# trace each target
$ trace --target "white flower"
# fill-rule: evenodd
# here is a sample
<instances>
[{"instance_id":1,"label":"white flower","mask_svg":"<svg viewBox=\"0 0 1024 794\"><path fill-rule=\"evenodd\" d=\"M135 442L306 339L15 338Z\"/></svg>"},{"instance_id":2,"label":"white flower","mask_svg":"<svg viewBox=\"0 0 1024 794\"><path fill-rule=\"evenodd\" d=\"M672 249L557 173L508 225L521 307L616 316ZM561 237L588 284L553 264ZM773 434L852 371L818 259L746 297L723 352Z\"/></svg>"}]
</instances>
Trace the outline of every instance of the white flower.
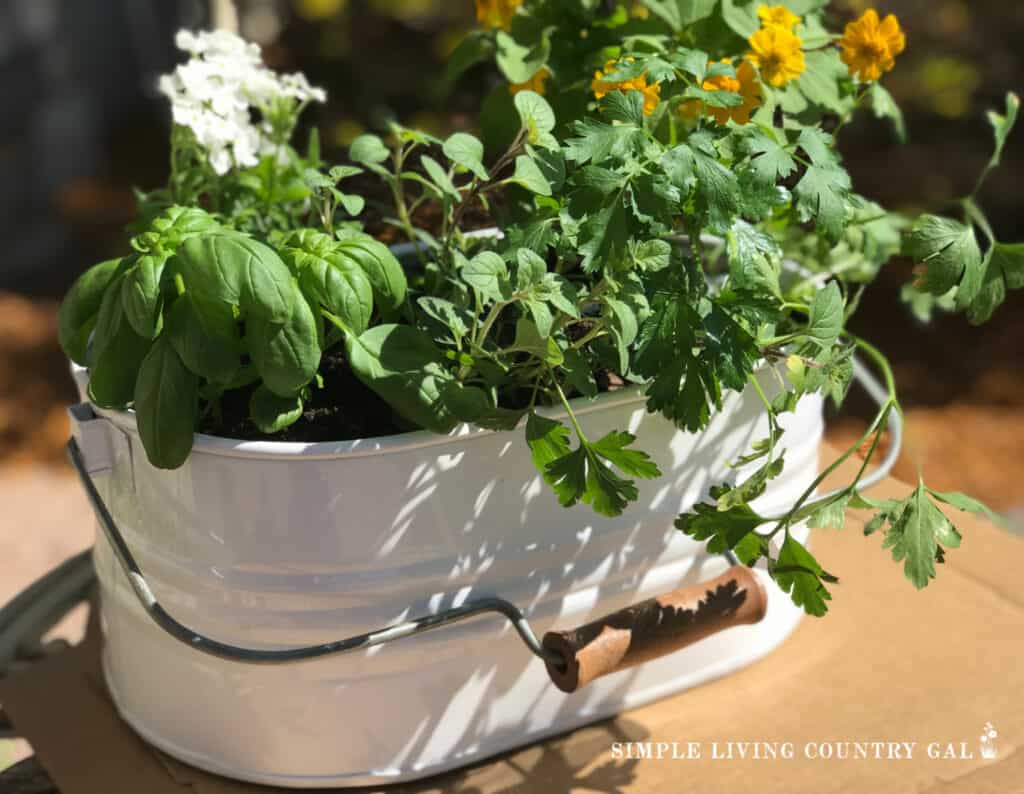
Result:
<instances>
[{"instance_id":1,"label":"white flower","mask_svg":"<svg viewBox=\"0 0 1024 794\"><path fill-rule=\"evenodd\" d=\"M284 101L291 102L296 115L304 104L312 101L326 102L326 94L322 89L311 86L303 74L278 75L263 65L259 47L223 30L197 32L182 30L175 37L176 46L192 56L189 61L177 67L174 73L160 77L158 89L171 100L174 124L191 129L198 143L206 150L211 167L221 176L234 168L252 167L258 163L261 156L278 151L280 141L274 139L272 125L253 122L253 109L264 115L270 108L280 108Z\"/></svg>"}]
</instances>

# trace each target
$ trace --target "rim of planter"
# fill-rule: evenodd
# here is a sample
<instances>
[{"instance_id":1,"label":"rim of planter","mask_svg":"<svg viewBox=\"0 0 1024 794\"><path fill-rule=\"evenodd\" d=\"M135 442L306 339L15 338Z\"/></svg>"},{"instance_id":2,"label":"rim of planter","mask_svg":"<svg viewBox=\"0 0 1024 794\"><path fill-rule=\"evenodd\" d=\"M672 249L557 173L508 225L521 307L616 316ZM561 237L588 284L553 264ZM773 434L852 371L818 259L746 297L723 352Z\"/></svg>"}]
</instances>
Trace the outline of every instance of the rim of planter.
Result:
<instances>
[{"instance_id":1,"label":"rim of planter","mask_svg":"<svg viewBox=\"0 0 1024 794\"><path fill-rule=\"evenodd\" d=\"M438 434L428 430L418 430L390 435L340 441L306 442L254 440L244 440L198 433L194 434L192 453L244 458L279 458L283 457L322 458L353 458L422 449L480 438L498 433L516 432L486 429L469 423L462 423L446 434ZM619 390L600 394L593 398L577 398L570 401L575 415L580 416L612 408L641 404L646 401L642 386L630 386ZM136 434L137 430L134 410L120 411L101 408L90 403L95 413L109 421L121 430ZM542 406L534 409L537 414L551 419L565 419L568 415L563 408ZM74 365L72 369L77 381L87 377L87 369ZM516 430L522 429L525 419L516 426Z\"/></svg>"}]
</instances>

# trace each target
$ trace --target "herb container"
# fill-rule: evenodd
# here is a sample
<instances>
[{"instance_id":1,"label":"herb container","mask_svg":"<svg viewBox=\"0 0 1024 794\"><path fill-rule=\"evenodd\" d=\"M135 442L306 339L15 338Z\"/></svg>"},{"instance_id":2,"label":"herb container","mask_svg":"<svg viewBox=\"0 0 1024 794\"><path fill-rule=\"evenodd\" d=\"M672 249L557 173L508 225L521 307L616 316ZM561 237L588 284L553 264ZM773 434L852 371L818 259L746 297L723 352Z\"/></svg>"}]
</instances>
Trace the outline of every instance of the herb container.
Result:
<instances>
[{"instance_id":1,"label":"herb container","mask_svg":"<svg viewBox=\"0 0 1024 794\"><path fill-rule=\"evenodd\" d=\"M709 485L740 475L728 463L767 431L767 418L754 389L731 395L703 433L687 433L646 410L642 393L632 388L573 404L585 431L598 437L616 427L629 427L664 471L664 479L642 482L638 500L617 519L562 508L540 479L518 431L495 432L462 425L446 437L424 432L336 443L247 442L197 435L189 459L177 470L156 469L146 460L132 412L75 411L85 456L104 497L160 600L178 620L221 641L256 648L289 648L357 634L485 596L500 596L522 607L539 630L576 625L684 584L705 581L726 569L727 562L673 527L675 517L706 497ZM212 772L269 785L304 787L357 786L415 779L466 764L628 709L734 671L767 654L793 630L803 612L761 571L769 605L763 621L713 636L690 648L603 679L570 696L553 687L542 662L528 654L512 628L493 616L344 656L281 666L251 666L205 656L169 637L148 618L101 535L94 554L101 585L105 677L118 710L141 736L168 754ZM784 511L817 475L823 401L811 394L788 419L789 465L756 504L766 515ZM84 388L88 373L76 367L76 381Z\"/></svg>"}]
</instances>

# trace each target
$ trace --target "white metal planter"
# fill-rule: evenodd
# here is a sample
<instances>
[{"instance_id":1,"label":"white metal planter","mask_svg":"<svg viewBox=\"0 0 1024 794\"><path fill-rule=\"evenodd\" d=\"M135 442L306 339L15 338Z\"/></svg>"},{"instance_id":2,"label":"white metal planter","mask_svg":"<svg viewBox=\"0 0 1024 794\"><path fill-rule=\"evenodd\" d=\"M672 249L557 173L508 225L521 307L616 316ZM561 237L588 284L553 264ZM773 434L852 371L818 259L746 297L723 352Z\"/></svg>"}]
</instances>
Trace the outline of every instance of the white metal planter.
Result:
<instances>
[{"instance_id":1,"label":"white metal planter","mask_svg":"<svg viewBox=\"0 0 1024 794\"><path fill-rule=\"evenodd\" d=\"M768 431L760 400L751 389L727 396L723 409L702 434L683 433L659 415L650 415L638 390L611 393L574 407L588 436L628 427L665 475L639 484L641 499L617 519L603 519L584 506L564 510L539 479L520 431L497 433L462 426L447 437L421 432L367 440L314 444L242 442L197 435L192 456L176 471L155 470L146 460L132 414L73 408L75 434L101 492L161 603L178 620L219 641L257 648L280 649L332 641L487 596L499 596L520 606L537 629L568 628L668 590L718 575L729 565L672 527L677 514L705 497L708 486L736 475L726 464ZM349 786L400 781L430 775L593 721L733 671L768 653L795 627L801 612L759 571L769 595L766 617L755 625L727 630L677 653L609 676L570 696L557 689L508 623L491 615L368 650L284 666L251 666L203 655L175 640L151 622L101 534L94 557L101 585L105 676L120 713L142 736L169 754L214 772L254 782L297 787ZM808 396L789 419L786 469L755 506L772 515L792 503L817 474L822 424L822 400ZM762 384L771 393L775 379L763 371ZM86 372L75 371L84 395Z\"/></svg>"}]
</instances>

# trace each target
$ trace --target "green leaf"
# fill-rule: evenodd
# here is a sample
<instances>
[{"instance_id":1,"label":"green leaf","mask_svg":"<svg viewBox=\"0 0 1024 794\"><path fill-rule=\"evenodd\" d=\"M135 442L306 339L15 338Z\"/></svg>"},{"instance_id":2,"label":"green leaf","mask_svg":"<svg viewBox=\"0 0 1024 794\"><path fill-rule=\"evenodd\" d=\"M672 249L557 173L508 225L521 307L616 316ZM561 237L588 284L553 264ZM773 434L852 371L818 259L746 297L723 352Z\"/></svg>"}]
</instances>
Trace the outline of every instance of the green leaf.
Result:
<instances>
[{"instance_id":1,"label":"green leaf","mask_svg":"<svg viewBox=\"0 0 1024 794\"><path fill-rule=\"evenodd\" d=\"M639 496L634 482L620 477L607 464L619 460L629 467L634 476L659 476L658 468L650 463L644 454L624 449L626 444L632 443L633 438L630 434L612 432L593 445L581 438L579 447L547 464L546 469L550 483L563 506L568 507L580 501L590 504L598 514L613 517L620 515L627 505Z\"/></svg>"},{"instance_id":2,"label":"green leaf","mask_svg":"<svg viewBox=\"0 0 1024 794\"><path fill-rule=\"evenodd\" d=\"M1009 289L1024 289L1024 244L1011 244L995 243L987 253L984 262L984 274L981 285L973 299L968 310L968 318L971 323L977 325L987 322L1003 302Z\"/></svg>"},{"instance_id":3,"label":"green leaf","mask_svg":"<svg viewBox=\"0 0 1024 794\"><path fill-rule=\"evenodd\" d=\"M731 277L736 286L742 289L749 289L759 292L765 291L777 297L781 297L780 280L782 252L775 240L742 219L736 219L726 236L727 250Z\"/></svg>"},{"instance_id":4,"label":"green leaf","mask_svg":"<svg viewBox=\"0 0 1024 794\"><path fill-rule=\"evenodd\" d=\"M297 422L302 417L304 405L302 397L297 394L286 397L275 394L264 386L259 386L252 394L249 405L250 418L260 431L269 434L276 434Z\"/></svg>"},{"instance_id":5,"label":"green leaf","mask_svg":"<svg viewBox=\"0 0 1024 794\"><path fill-rule=\"evenodd\" d=\"M526 129L528 142L532 144L544 145L550 148L550 134L556 123L555 115L551 107L543 97L532 91L524 90L514 96L514 105L519 115L522 127Z\"/></svg>"},{"instance_id":6,"label":"green leaf","mask_svg":"<svg viewBox=\"0 0 1024 794\"><path fill-rule=\"evenodd\" d=\"M525 410L512 410L496 407L487 392L475 386L467 386L454 379L441 389L441 399L447 411L459 421L470 423L487 429L498 430L513 430L526 412Z\"/></svg>"},{"instance_id":7,"label":"green leaf","mask_svg":"<svg viewBox=\"0 0 1024 794\"><path fill-rule=\"evenodd\" d=\"M134 398L135 387L141 363L151 347L151 340L139 336L127 322L121 322L114 337L90 367L88 391L91 401L102 407L119 410L124 410Z\"/></svg>"},{"instance_id":8,"label":"green leaf","mask_svg":"<svg viewBox=\"0 0 1024 794\"><path fill-rule=\"evenodd\" d=\"M1019 98L1014 92L1009 92L1006 96L1006 114L1000 114L990 110L987 115L987 119L992 127L995 140L995 150L986 168L986 173L1000 165L1003 151L1007 139L1016 124L1020 102Z\"/></svg>"},{"instance_id":9,"label":"green leaf","mask_svg":"<svg viewBox=\"0 0 1024 794\"><path fill-rule=\"evenodd\" d=\"M800 133L799 144L810 158L812 163L794 189L797 200L798 216L803 223L814 220L828 241L834 244L838 241L846 225L846 205L851 186L849 175L840 165L832 148L832 137L818 128L806 128Z\"/></svg>"},{"instance_id":10,"label":"green leaf","mask_svg":"<svg viewBox=\"0 0 1024 794\"><path fill-rule=\"evenodd\" d=\"M179 249L177 258L186 287L204 301L240 306L244 316L250 316L271 324L285 323L292 314L294 294L291 272L275 252L267 246L237 234L215 232L189 238Z\"/></svg>"},{"instance_id":11,"label":"green leaf","mask_svg":"<svg viewBox=\"0 0 1024 794\"><path fill-rule=\"evenodd\" d=\"M706 18L712 15L719 0L675 0L679 10L680 21L683 26L687 26Z\"/></svg>"},{"instance_id":12,"label":"green leaf","mask_svg":"<svg viewBox=\"0 0 1024 794\"><path fill-rule=\"evenodd\" d=\"M512 83L523 83L529 81L547 62L550 55L551 45L548 35L542 32L539 41L522 43L508 33L499 30L496 35L495 42L497 46L496 62L503 75Z\"/></svg>"},{"instance_id":13,"label":"green leaf","mask_svg":"<svg viewBox=\"0 0 1024 794\"><path fill-rule=\"evenodd\" d=\"M408 285L405 273L400 263L388 247L366 234L358 234L339 238L337 250L339 256L352 262L359 267L370 281L375 302L385 312L389 314L396 312L404 303L407 295Z\"/></svg>"},{"instance_id":14,"label":"green leaf","mask_svg":"<svg viewBox=\"0 0 1024 794\"><path fill-rule=\"evenodd\" d=\"M682 29L683 24L680 12L680 5L678 0L645 0L644 6L652 13L660 18L670 26L673 32L677 33Z\"/></svg>"},{"instance_id":15,"label":"green leaf","mask_svg":"<svg viewBox=\"0 0 1024 794\"><path fill-rule=\"evenodd\" d=\"M960 546L960 535L941 511L928 499L926 490L920 482L913 494L904 502L902 511L887 531L883 547L891 549L894 561L903 561L905 575L919 590L927 585L930 579L935 577L935 565L939 542L948 547Z\"/></svg>"},{"instance_id":16,"label":"green leaf","mask_svg":"<svg viewBox=\"0 0 1024 794\"><path fill-rule=\"evenodd\" d=\"M898 142L905 143L907 139L906 125L902 111L888 90L884 88L880 82L876 81L871 84L868 94L872 109L876 117L891 120Z\"/></svg>"},{"instance_id":17,"label":"green leaf","mask_svg":"<svg viewBox=\"0 0 1024 794\"><path fill-rule=\"evenodd\" d=\"M981 269L982 257L974 232L972 228L952 219L931 215L922 215L904 238L903 252L924 266L924 274L918 279L917 286L934 295L943 295L971 274L972 281ZM981 279L977 279L980 288Z\"/></svg>"},{"instance_id":18,"label":"green leaf","mask_svg":"<svg viewBox=\"0 0 1024 794\"><path fill-rule=\"evenodd\" d=\"M633 261L639 269L652 272L662 270L670 265L672 248L670 243L664 240L653 239L641 242L635 245L632 250Z\"/></svg>"},{"instance_id":19,"label":"green leaf","mask_svg":"<svg viewBox=\"0 0 1024 794\"><path fill-rule=\"evenodd\" d=\"M1001 526L1005 525L1005 519L993 511L986 505L978 500L959 492L939 492L927 488L929 494L935 499L962 511L984 516L994 523Z\"/></svg>"},{"instance_id":20,"label":"green leaf","mask_svg":"<svg viewBox=\"0 0 1024 794\"><path fill-rule=\"evenodd\" d=\"M171 469L179 467L187 458L192 448L194 431L198 420L198 377L186 367L169 342L162 337L157 339L141 363L135 388L134 403L139 433L150 463L158 468Z\"/></svg>"},{"instance_id":21,"label":"green leaf","mask_svg":"<svg viewBox=\"0 0 1024 794\"><path fill-rule=\"evenodd\" d=\"M444 195L456 202L461 201L461 194L456 188L444 169L438 162L428 155L422 155L420 159L422 165L433 184L437 186Z\"/></svg>"},{"instance_id":22,"label":"green leaf","mask_svg":"<svg viewBox=\"0 0 1024 794\"><path fill-rule=\"evenodd\" d=\"M363 134L356 138L349 147L349 157L352 161L366 166L379 173L383 170L379 164L389 159L391 155L390 151L381 138L372 134Z\"/></svg>"},{"instance_id":23,"label":"green leaf","mask_svg":"<svg viewBox=\"0 0 1024 794\"><path fill-rule=\"evenodd\" d=\"M757 14L757 3L746 0L722 0L722 17L727 26L735 33L744 39L748 39L761 26Z\"/></svg>"},{"instance_id":24,"label":"green leaf","mask_svg":"<svg viewBox=\"0 0 1024 794\"><path fill-rule=\"evenodd\" d=\"M640 91L630 90L628 91L613 91L605 96L601 101L601 108L607 118L613 121L623 122L639 127L643 127L644 117L644 96Z\"/></svg>"},{"instance_id":25,"label":"green leaf","mask_svg":"<svg viewBox=\"0 0 1024 794\"><path fill-rule=\"evenodd\" d=\"M828 350L836 343L842 330L844 321L843 301L841 292L836 282L829 282L825 287L817 292L810 307L808 323L803 335L814 342L823 350Z\"/></svg>"},{"instance_id":26,"label":"green leaf","mask_svg":"<svg viewBox=\"0 0 1024 794\"><path fill-rule=\"evenodd\" d=\"M289 398L313 380L320 364L321 352L317 318L299 287L298 283L291 281L293 312L282 325L257 317L250 318L246 324L246 341L249 354L266 387L274 393Z\"/></svg>"},{"instance_id":27,"label":"green leaf","mask_svg":"<svg viewBox=\"0 0 1024 794\"><path fill-rule=\"evenodd\" d=\"M797 165L791 153L772 136L756 129L744 137L743 142L744 149L751 158L751 166L758 180L766 184L774 185L779 178L786 178L796 170Z\"/></svg>"},{"instance_id":28,"label":"green leaf","mask_svg":"<svg viewBox=\"0 0 1024 794\"><path fill-rule=\"evenodd\" d=\"M828 502L815 510L808 518L808 526L813 529L842 529L845 522L845 514L850 500L850 496L843 496Z\"/></svg>"},{"instance_id":29,"label":"green leaf","mask_svg":"<svg viewBox=\"0 0 1024 794\"><path fill-rule=\"evenodd\" d=\"M126 323L123 310L123 302L121 298L121 285L123 276L118 274L110 282L106 291L103 295L96 318L91 347L89 351L89 363L100 358L117 337L120 332L121 326Z\"/></svg>"},{"instance_id":30,"label":"green leaf","mask_svg":"<svg viewBox=\"0 0 1024 794\"><path fill-rule=\"evenodd\" d=\"M591 161L600 162L606 159L625 139L624 132L628 134L629 130L624 131L621 127L613 126L594 119L585 119L574 124L574 131L577 137L569 139L566 143L566 159L577 162L581 165Z\"/></svg>"},{"instance_id":31,"label":"green leaf","mask_svg":"<svg viewBox=\"0 0 1024 794\"><path fill-rule=\"evenodd\" d=\"M547 265L545 260L529 249L522 248L516 251L517 264L516 273L516 289L520 292L525 292L542 283L547 273Z\"/></svg>"},{"instance_id":32,"label":"green leaf","mask_svg":"<svg viewBox=\"0 0 1024 794\"><path fill-rule=\"evenodd\" d=\"M454 340L458 342L469 333L471 318L468 312L449 301L432 296L424 296L417 299L417 304L426 314L439 322L450 331Z\"/></svg>"},{"instance_id":33,"label":"green leaf","mask_svg":"<svg viewBox=\"0 0 1024 794\"><path fill-rule=\"evenodd\" d=\"M526 154L517 156L515 163L515 171L510 181L523 187L538 195L547 196L552 196L552 187L538 165Z\"/></svg>"},{"instance_id":34,"label":"green leaf","mask_svg":"<svg viewBox=\"0 0 1024 794\"><path fill-rule=\"evenodd\" d=\"M489 251L483 251L464 264L460 272L463 280L479 293L483 298L499 302L506 300L511 296L511 289L508 279L508 269L501 257L496 253Z\"/></svg>"},{"instance_id":35,"label":"green leaf","mask_svg":"<svg viewBox=\"0 0 1024 794\"><path fill-rule=\"evenodd\" d=\"M483 164L484 148L482 142L474 136L463 132L457 132L447 139L443 147L444 154L453 162L469 170L477 177L482 180L489 180L489 175Z\"/></svg>"},{"instance_id":36,"label":"green leaf","mask_svg":"<svg viewBox=\"0 0 1024 794\"><path fill-rule=\"evenodd\" d=\"M717 378L722 385L734 390L741 391L746 385L748 376L752 373L755 364L762 355L753 336L748 332L718 303L714 303L711 310L706 316L704 322L706 353L706 359L712 363Z\"/></svg>"},{"instance_id":37,"label":"green leaf","mask_svg":"<svg viewBox=\"0 0 1024 794\"><path fill-rule=\"evenodd\" d=\"M516 322L513 348L530 354L553 366L559 366L563 360L563 355L555 339L548 335L542 334L535 321L521 316Z\"/></svg>"},{"instance_id":38,"label":"green leaf","mask_svg":"<svg viewBox=\"0 0 1024 794\"><path fill-rule=\"evenodd\" d=\"M186 367L198 375L218 384L226 384L233 381L241 367L240 353L241 345L237 325L231 312L204 311L196 307L190 294L186 293L175 301L169 312L163 336L167 338Z\"/></svg>"},{"instance_id":39,"label":"green leaf","mask_svg":"<svg viewBox=\"0 0 1024 794\"><path fill-rule=\"evenodd\" d=\"M806 613L815 616L823 616L827 611L827 601L832 599L824 583L838 581L825 571L807 549L787 532L786 536L775 564L769 567L769 571L775 581L783 591L789 593L794 603L804 609Z\"/></svg>"},{"instance_id":40,"label":"green leaf","mask_svg":"<svg viewBox=\"0 0 1024 794\"><path fill-rule=\"evenodd\" d=\"M115 276L123 269L125 260L119 258L106 261L95 265L80 276L74 283L62 302L58 316L58 334L61 347L71 360L82 366L87 365L86 354L89 337L93 330L104 295Z\"/></svg>"},{"instance_id":41,"label":"green leaf","mask_svg":"<svg viewBox=\"0 0 1024 794\"><path fill-rule=\"evenodd\" d=\"M668 151L662 160L662 164L673 184L685 194L695 189L699 207L706 213L708 231L725 235L742 205L740 186L735 173L720 162L713 139L705 133L695 133L690 136L689 144L682 144Z\"/></svg>"},{"instance_id":42,"label":"green leaf","mask_svg":"<svg viewBox=\"0 0 1024 794\"><path fill-rule=\"evenodd\" d=\"M166 254L146 254L137 258L133 264L125 271L121 288L124 313L125 317L139 336L152 340L159 331L161 295L160 286L162 273L167 259Z\"/></svg>"},{"instance_id":43,"label":"green leaf","mask_svg":"<svg viewBox=\"0 0 1024 794\"><path fill-rule=\"evenodd\" d=\"M539 294L557 309L575 318L580 318L580 313L578 306L579 296L575 286L564 277L556 273L545 273L542 283L542 290Z\"/></svg>"},{"instance_id":44,"label":"green leaf","mask_svg":"<svg viewBox=\"0 0 1024 794\"><path fill-rule=\"evenodd\" d=\"M416 425L436 433L446 433L453 429L458 421L447 409L442 398L442 392L455 378L444 368L444 356L427 333L411 326L387 324L374 327L359 336L346 335L346 347L352 369L359 379L386 401L397 413Z\"/></svg>"},{"instance_id":45,"label":"green leaf","mask_svg":"<svg viewBox=\"0 0 1024 794\"><path fill-rule=\"evenodd\" d=\"M794 190L797 200L798 216L802 222L815 221L827 240L832 243L838 242L845 226L846 199L851 186L849 176L843 169L822 167L814 165L808 168Z\"/></svg>"},{"instance_id":46,"label":"green leaf","mask_svg":"<svg viewBox=\"0 0 1024 794\"><path fill-rule=\"evenodd\" d=\"M367 273L361 265L360 258L376 261L375 257L356 241L338 242L329 236L309 229L304 229L287 236L282 242L281 254L298 278L304 292L313 297L330 312L339 317L354 333L360 333L369 327L374 305L374 290ZM373 253L381 253L377 248ZM404 293L404 283L400 288Z\"/></svg>"},{"instance_id":47,"label":"green leaf","mask_svg":"<svg viewBox=\"0 0 1024 794\"><path fill-rule=\"evenodd\" d=\"M675 521L676 528L697 541L708 541L708 551L712 553L720 553L734 548L765 522L765 518L757 513L745 504L734 505L725 510L718 510L715 505L704 503L696 503L690 512L681 514Z\"/></svg>"},{"instance_id":48,"label":"green leaf","mask_svg":"<svg viewBox=\"0 0 1024 794\"><path fill-rule=\"evenodd\" d=\"M491 59L495 51L494 39L487 31L472 31L464 37L449 56L446 65L446 78L451 82L474 65Z\"/></svg>"},{"instance_id":49,"label":"green leaf","mask_svg":"<svg viewBox=\"0 0 1024 794\"><path fill-rule=\"evenodd\" d=\"M806 68L797 81L797 85L802 94L814 105L835 113L842 113L852 107L853 101L844 97L840 90L840 81L845 80L848 74L847 66L840 60L838 51L830 49L807 52L805 56Z\"/></svg>"},{"instance_id":50,"label":"green leaf","mask_svg":"<svg viewBox=\"0 0 1024 794\"><path fill-rule=\"evenodd\" d=\"M636 437L631 433L620 431L612 431L599 440L590 444L591 450L626 474L646 479L653 479L661 476L661 472L658 466L653 462L648 454L642 451L627 448L636 441Z\"/></svg>"},{"instance_id":51,"label":"green leaf","mask_svg":"<svg viewBox=\"0 0 1024 794\"><path fill-rule=\"evenodd\" d=\"M548 469L549 465L570 453L570 438L569 429L562 423L531 412L528 417L525 430L526 440L531 452L534 465L548 484L553 487L557 481Z\"/></svg>"}]
</instances>

